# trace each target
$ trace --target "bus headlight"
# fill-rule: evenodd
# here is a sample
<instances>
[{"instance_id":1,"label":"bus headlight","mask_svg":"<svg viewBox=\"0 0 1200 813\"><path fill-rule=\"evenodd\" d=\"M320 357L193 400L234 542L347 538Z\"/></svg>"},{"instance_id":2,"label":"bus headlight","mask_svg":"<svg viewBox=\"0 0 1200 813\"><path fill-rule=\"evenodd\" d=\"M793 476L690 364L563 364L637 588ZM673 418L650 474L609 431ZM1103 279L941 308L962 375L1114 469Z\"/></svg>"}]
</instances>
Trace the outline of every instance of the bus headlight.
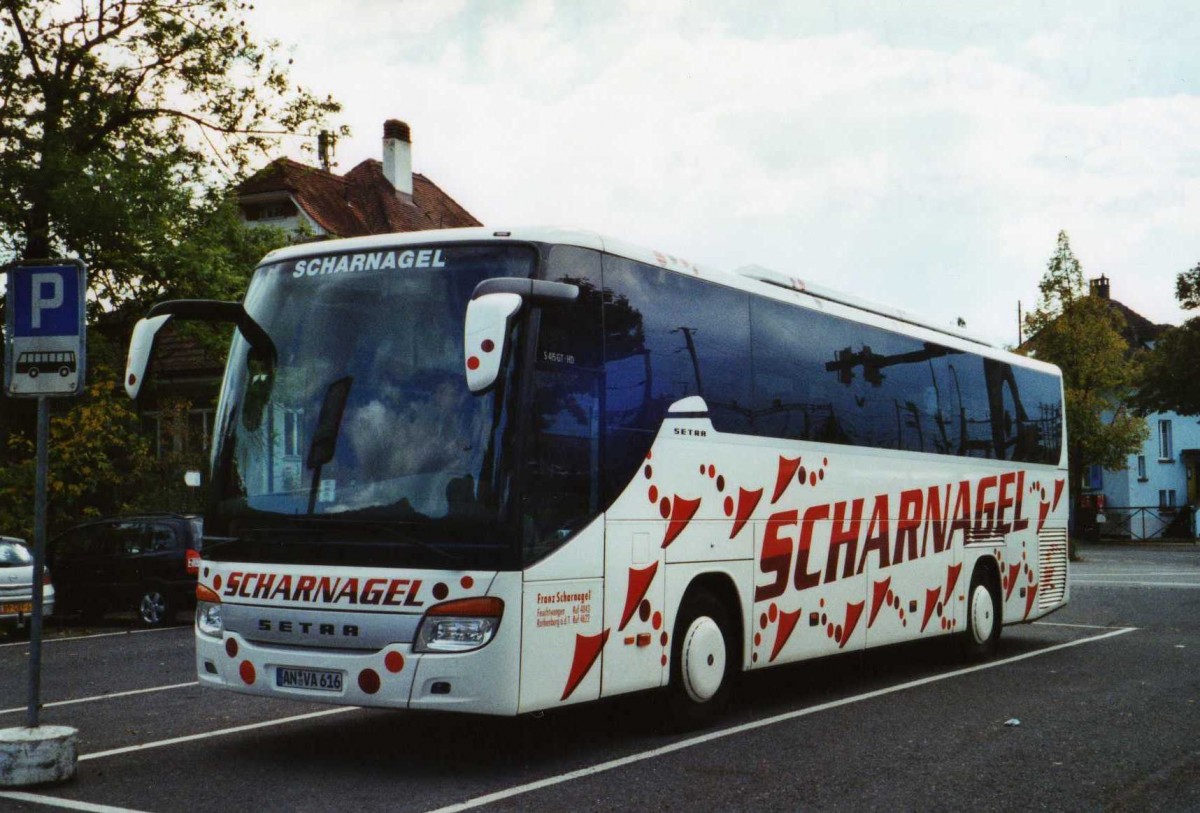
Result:
<instances>
[{"instance_id":1,"label":"bus headlight","mask_svg":"<svg viewBox=\"0 0 1200 813\"><path fill-rule=\"evenodd\" d=\"M499 626L503 612L503 601L493 597L479 597L448 602L429 609L422 620L413 645L413 652L431 653L465 652L483 647L493 639Z\"/></svg>"},{"instance_id":2,"label":"bus headlight","mask_svg":"<svg viewBox=\"0 0 1200 813\"><path fill-rule=\"evenodd\" d=\"M196 627L201 633L215 637L220 638L223 632L223 624L220 597L216 592L202 585L198 585L196 589L197 600L196 611Z\"/></svg>"}]
</instances>

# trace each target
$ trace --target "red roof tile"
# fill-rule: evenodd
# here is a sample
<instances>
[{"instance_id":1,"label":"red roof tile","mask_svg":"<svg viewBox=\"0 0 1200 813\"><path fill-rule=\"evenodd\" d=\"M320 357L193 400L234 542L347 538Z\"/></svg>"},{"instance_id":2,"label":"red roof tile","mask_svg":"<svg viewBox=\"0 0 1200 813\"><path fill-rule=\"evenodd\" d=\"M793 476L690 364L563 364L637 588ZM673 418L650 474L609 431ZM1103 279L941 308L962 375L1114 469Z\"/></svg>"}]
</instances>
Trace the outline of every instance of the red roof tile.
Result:
<instances>
[{"instance_id":1,"label":"red roof tile","mask_svg":"<svg viewBox=\"0 0 1200 813\"><path fill-rule=\"evenodd\" d=\"M398 197L394 189L384 176L381 161L364 160L343 177L284 158L276 160L237 187L239 197L275 192L288 192L306 214L333 236L342 237L443 228L483 225L435 184L423 175L413 173L413 194L411 203Z\"/></svg>"}]
</instances>

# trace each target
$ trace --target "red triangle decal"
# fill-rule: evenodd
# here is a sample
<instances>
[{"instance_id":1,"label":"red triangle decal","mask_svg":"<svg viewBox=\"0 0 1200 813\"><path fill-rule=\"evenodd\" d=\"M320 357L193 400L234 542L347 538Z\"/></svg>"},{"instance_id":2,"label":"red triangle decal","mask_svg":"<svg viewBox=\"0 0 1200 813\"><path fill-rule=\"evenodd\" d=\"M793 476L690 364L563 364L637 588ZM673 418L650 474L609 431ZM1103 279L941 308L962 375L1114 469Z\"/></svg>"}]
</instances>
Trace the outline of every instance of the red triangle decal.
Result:
<instances>
[{"instance_id":1,"label":"red triangle decal","mask_svg":"<svg viewBox=\"0 0 1200 813\"><path fill-rule=\"evenodd\" d=\"M794 630L801 615L801 609L793 612L780 612L776 638L769 660L773 662L788 640Z\"/></svg>"},{"instance_id":2,"label":"red triangle decal","mask_svg":"<svg viewBox=\"0 0 1200 813\"><path fill-rule=\"evenodd\" d=\"M1026 599L1025 618L1028 618L1038 591L1038 585L1036 584L1031 585L1027 591Z\"/></svg>"},{"instance_id":3,"label":"red triangle decal","mask_svg":"<svg viewBox=\"0 0 1200 813\"><path fill-rule=\"evenodd\" d=\"M731 539L735 538L745 525L760 501L763 493L762 488L751 492L739 487L739 495L736 508L736 515L734 524L729 537Z\"/></svg>"},{"instance_id":4,"label":"red triangle decal","mask_svg":"<svg viewBox=\"0 0 1200 813\"><path fill-rule=\"evenodd\" d=\"M962 570L962 564L960 563L948 567L947 580L944 596L944 602L949 603L953 597L953 592Z\"/></svg>"},{"instance_id":5,"label":"red triangle decal","mask_svg":"<svg viewBox=\"0 0 1200 813\"><path fill-rule=\"evenodd\" d=\"M570 673L563 693L560 700L565 701L574 691L588 673L598 658L601 651L608 638L610 631L606 629L602 633L592 636L576 635L575 650Z\"/></svg>"},{"instance_id":6,"label":"red triangle decal","mask_svg":"<svg viewBox=\"0 0 1200 813\"><path fill-rule=\"evenodd\" d=\"M628 585L626 601L618 631L623 631L637 608L645 596L658 568L658 561L645 568L639 569L629 568Z\"/></svg>"},{"instance_id":7,"label":"red triangle decal","mask_svg":"<svg viewBox=\"0 0 1200 813\"><path fill-rule=\"evenodd\" d=\"M1064 490L1065 481L1061 479L1055 480L1055 488L1053 502L1053 509L1057 509L1060 500Z\"/></svg>"},{"instance_id":8,"label":"red triangle decal","mask_svg":"<svg viewBox=\"0 0 1200 813\"><path fill-rule=\"evenodd\" d=\"M852 604L847 604L847 613L842 636L839 642L839 648L844 648L854 631L865 607L865 601Z\"/></svg>"},{"instance_id":9,"label":"red triangle decal","mask_svg":"<svg viewBox=\"0 0 1200 813\"><path fill-rule=\"evenodd\" d=\"M937 603L942 591L940 587L926 590L927 595L921 631L924 632L936 608Z\"/></svg>"},{"instance_id":10,"label":"red triangle decal","mask_svg":"<svg viewBox=\"0 0 1200 813\"><path fill-rule=\"evenodd\" d=\"M682 498L676 495L671 502L670 519L661 548L666 548L680 535L697 512L702 499L691 500Z\"/></svg>"},{"instance_id":11,"label":"red triangle decal","mask_svg":"<svg viewBox=\"0 0 1200 813\"><path fill-rule=\"evenodd\" d=\"M774 493L771 502L773 504L777 502L784 492L799 468L801 458L791 459L785 458L781 456L779 460L777 476Z\"/></svg>"},{"instance_id":12,"label":"red triangle decal","mask_svg":"<svg viewBox=\"0 0 1200 813\"><path fill-rule=\"evenodd\" d=\"M1008 580L1008 584L1005 597L1006 602L1009 598L1010 599L1016 585L1017 577L1021 568L1020 564L1016 564L1009 567Z\"/></svg>"},{"instance_id":13,"label":"red triangle decal","mask_svg":"<svg viewBox=\"0 0 1200 813\"><path fill-rule=\"evenodd\" d=\"M873 586L873 591L872 606L868 621L868 628L873 625L886 597L886 595L890 587L890 576L882 581L875 582Z\"/></svg>"}]
</instances>

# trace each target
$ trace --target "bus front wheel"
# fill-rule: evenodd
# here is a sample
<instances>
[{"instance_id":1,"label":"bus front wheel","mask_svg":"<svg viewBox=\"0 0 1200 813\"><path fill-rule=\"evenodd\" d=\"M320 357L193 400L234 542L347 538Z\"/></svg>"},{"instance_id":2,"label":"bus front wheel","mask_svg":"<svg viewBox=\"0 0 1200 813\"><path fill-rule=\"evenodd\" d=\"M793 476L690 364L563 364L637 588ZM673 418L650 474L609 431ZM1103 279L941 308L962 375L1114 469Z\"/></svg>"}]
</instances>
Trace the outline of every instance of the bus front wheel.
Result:
<instances>
[{"instance_id":1,"label":"bus front wheel","mask_svg":"<svg viewBox=\"0 0 1200 813\"><path fill-rule=\"evenodd\" d=\"M689 728L702 725L714 719L728 703L738 660L728 612L721 602L706 591L686 597L680 608L675 626L672 650L669 710L674 721L682 727Z\"/></svg>"},{"instance_id":2,"label":"bus front wheel","mask_svg":"<svg viewBox=\"0 0 1200 813\"><path fill-rule=\"evenodd\" d=\"M967 661L978 661L990 658L996 654L1002 625L1002 610L1000 598L1000 588L994 573L986 567L977 567L972 577L967 599L967 628L962 637L962 652Z\"/></svg>"}]
</instances>

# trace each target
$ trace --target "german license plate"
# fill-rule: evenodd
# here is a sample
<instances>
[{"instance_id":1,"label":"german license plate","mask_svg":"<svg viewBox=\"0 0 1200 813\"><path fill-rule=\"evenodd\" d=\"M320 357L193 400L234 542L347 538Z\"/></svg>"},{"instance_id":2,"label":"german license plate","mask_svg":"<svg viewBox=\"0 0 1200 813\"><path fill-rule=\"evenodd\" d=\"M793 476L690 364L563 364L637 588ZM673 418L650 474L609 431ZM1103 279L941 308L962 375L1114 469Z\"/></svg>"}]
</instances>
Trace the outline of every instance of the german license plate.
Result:
<instances>
[{"instance_id":1,"label":"german license plate","mask_svg":"<svg viewBox=\"0 0 1200 813\"><path fill-rule=\"evenodd\" d=\"M0 604L0 614L4 615L15 614L28 614L32 613L32 602L8 602Z\"/></svg>"},{"instance_id":2,"label":"german license plate","mask_svg":"<svg viewBox=\"0 0 1200 813\"><path fill-rule=\"evenodd\" d=\"M276 687L307 690L335 692L343 692L343 675L341 671L285 667L278 667L275 672Z\"/></svg>"}]
</instances>

